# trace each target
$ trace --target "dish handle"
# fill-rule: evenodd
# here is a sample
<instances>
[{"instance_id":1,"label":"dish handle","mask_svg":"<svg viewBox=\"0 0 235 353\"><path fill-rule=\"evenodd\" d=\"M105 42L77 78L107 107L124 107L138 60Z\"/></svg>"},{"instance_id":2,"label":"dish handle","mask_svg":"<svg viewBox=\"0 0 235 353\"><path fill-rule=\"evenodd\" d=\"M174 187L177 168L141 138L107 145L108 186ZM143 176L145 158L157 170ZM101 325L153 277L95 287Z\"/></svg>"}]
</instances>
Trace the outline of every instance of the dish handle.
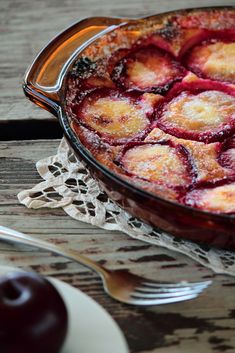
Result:
<instances>
[{"instance_id":1,"label":"dish handle","mask_svg":"<svg viewBox=\"0 0 235 353\"><path fill-rule=\"evenodd\" d=\"M46 45L37 56L27 71L24 78L23 87L24 92L27 97L36 104L52 113L56 116L60 107L60 92L62 81L67 69L71 63L82 50L92 41L99 36L108 32L125 23L130 20L118 18L96 17L92 17L74 24L62 32Z\"/></svg>"}]
</instances>

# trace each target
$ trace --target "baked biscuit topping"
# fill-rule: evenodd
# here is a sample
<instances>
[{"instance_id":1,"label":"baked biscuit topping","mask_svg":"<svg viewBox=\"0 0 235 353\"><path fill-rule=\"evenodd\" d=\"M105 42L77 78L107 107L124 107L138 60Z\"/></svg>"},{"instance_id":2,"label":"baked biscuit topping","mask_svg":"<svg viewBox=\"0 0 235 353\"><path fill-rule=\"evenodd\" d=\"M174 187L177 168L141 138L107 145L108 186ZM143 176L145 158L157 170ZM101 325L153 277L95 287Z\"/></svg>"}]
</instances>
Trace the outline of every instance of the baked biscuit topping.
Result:
<instances>
[{"instance_id":1,"label":"baked biscuit topping","mask_svg":"<svg viewBox=\"0 0 235 353\"><path fill-rule=\"evenodd\" d=\"M225 134L232 133L235 129L235 97L229 95L220 91L207 90L197 94L192 94L188 92L183 92L166 104L159 119L159 123L158 126L170 134L188 139L209 142L223 139L224 132Z\"/></svg>"},{"instance_id":2,"label":"baked biscuit topping","mask_svg":"<svg viewBox=\"0 0 235 353\"><path fill-rule=\"evenodd\" d=\"M123 167L127 172L136 176L137 177L172 187L177 187L188 186L192 181L192 180L187 163L187 155L180 145L175 147L168 144L155 143L151 144L146 143L146 144L137 145L127 150L124 154L121 161Z\"/></svg>"},{"instance_id":3,"label":"baked biscuit topping","mask_svg":"<svg viewBox=\"0 0 235 353\"><path fill-rule=\"evenodd\" d=\"M127 89L134 89L151 92L161 92L167 90L173 82L181 80L186 71L177 61L166 52L153 45L145 47L143 47L128 55L117 63L113 71L112 76L117 83Z\"/></svg>"},{"instance_id":4,"label":"baked biscuit topping","mask_svg":"<svg viewBox=\"0 0 235 353\"><path fill-rule=\"evenodd\" d=\"M97 160L132 185L166 199L209 212L235 214L235 208L235 10L227 8L190 10L166 14L159 17L128 23L104 35L86 48L79 57L68 80L68 88L66 96L66 111L71 120L71 125L81 141Z\"/></svg>"},{"instance_id":5,"label":"baked biscuit topping","mask_svg":"<svg viewBox=\"0 0 235 353\"><path fill-rule=\"evenodd\" d=\"M200 45L194 47L190 53L187 60L187 64L190 70L203 77L221 81L235 83L235 43L230 43L220 41L216 41L211 43L204 43Z\"/></svg>"}]
</instances>

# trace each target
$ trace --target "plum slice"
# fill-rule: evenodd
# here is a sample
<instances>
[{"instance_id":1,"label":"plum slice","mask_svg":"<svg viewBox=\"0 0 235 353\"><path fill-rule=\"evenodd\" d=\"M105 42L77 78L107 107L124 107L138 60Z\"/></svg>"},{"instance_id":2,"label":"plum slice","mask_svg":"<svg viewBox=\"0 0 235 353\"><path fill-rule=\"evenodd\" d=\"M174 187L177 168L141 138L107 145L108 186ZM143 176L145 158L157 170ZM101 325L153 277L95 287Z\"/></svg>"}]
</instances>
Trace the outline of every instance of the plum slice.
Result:
<instances>
[{"instance_id":1,"label":"plum slice","mask_svg":"<svg viewBox=\"0 0 235 353\"><path fill-rule=\"evenodd\" d=\"M159 119L157 122L157 126L164 131L174 136L187 139L200 141L208 143L222 140L226 137L231 135L235 130L235 99L233 96L222 91L214 90L208 90L195 94L188 91L184 91L168 102L164 104L161 110Z\"/></svg>"},{"instance_id":2,"label":"plum slice","mask_svg":"<svg viewBox=\"0 0 235 353\"><path fill-rule=\"evenodd\" d=\"M169 88L173 82L181 80L186 73L186 70L167 52L153 45L148 45L147 47L142 47L127 55L116 64L112 73L112 77L115 82L126 89L135 89L148 92L154 92L161 93Z\"/></svg>"},{"instance_id":3,"label":"plum slice","mask_svg":"<svg viewBox=\"0 0 235 353\"><path fill-rule=\"evenodd\" d=\"M232 177L233 173L227 164L223 164L222 162L218 161L219 152L221 148L222 144L219 142L207 144L203 142L182 139L165 133L161 130L155 127L147 136L145 139L146 142L151 141L171 141L176 144L180 144L186 148L194 170L196 176L195 181L196 184L207 183L213 183L222 180L228 179Z\"/></svg>"},{"instance_id":4,"label":"plum slice","mask_svg":"<svg viewBox=\"0 0 235 353\"><path fill-rule=\"evenodd\" d=\"M213 188L201 189L196 189L188 193L185 199L185 203L190 206L198 208L204 210L217 213L235 213L235 183L231 183L226 185L218 186Z\"/></svg>"},{"instance_id":5,"label":"plum slice","mask_svg":"<svg viewBox=\"0 0 235 353\"><path fill-rule=\"evenodd\" d=\"M93 91L84 98L82 104L77 109L76 113L82 123L87 127L95 131L109 143L124 143L135 137L140 137L145 131L150 122L151 115L153 112L153 105L162 97L157 95L147 94L135 96L120 93L117 91L105 89L100 89L102 90Z\"/></svg>"},{"instance_id":6,"label":"plum slice","mask_svg":"<svg viewBox=\"0 0 235 353\"><path fill-rule=\"evenodd\" d=\"M235 175L235 148L231 148L226 151L220 156L220 161L222 165L228 168L231 168L234 172Z\"/></svg>"},{"instance_id":7,"label":"plum slice","mask_svg":"<svg viewBox=\"0 0 235 353\"><path fill-rule=\"evenodd\" d=\"M179 187L183 188L187 186L192 182L192 178L186 151L179 145L175 147L173 145L166 143L143 143L131 147L126 150L123 155L121 161L122 166L129 174L137 177L146 180L167 186L168 187L178 188Z\"/></svg>"},{"instance_id":8,"label":"plum slice","mask_svg":"<svg viewBox=\"0 0 235 353\"><path fill-rule=\"evenodd\" d=\"M221 165L232 170L234 173L235 175L235 136L232 137L232 138L228 140L223 144L223 148L221 149L221 153L219 157L219 161Z\"/></svg>"},{"instance_id":9,"label":"plum slice","mask_svg":"<svg viewBox=\"0 0 235 353\"><path fill-rule=\"evenodd\" d=\"M214 40L210 42L204 42L194 47L187 56L186 63L189 69L198 75L204 78L209 78L213 80L224 81L231 83L235 83L235 43L231 42L216 41Z\"/></svg>"}]
</instances>

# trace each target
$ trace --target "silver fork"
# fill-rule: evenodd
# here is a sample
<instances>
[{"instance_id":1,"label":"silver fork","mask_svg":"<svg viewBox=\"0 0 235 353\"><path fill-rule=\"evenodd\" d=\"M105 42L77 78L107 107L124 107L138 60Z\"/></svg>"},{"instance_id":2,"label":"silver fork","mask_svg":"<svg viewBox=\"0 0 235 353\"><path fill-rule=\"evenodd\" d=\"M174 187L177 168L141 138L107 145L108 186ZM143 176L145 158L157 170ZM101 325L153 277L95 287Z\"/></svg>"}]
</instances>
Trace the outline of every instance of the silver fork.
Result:
<instances>
[{"instance_id":1,"label":"silver fork","mask_svg":"<svg viewBox=\"0 0 235 353\"><path fill-rule=\"evenodd\" d=\"M30 236L14 230L1 226L0 227L0 239L11 242L36 247L62 256L75 261L91 269L99 274L102 280L105 291L113 298L121 302L129 304L146 306L164 304L183 301L195 298L206 288L211 284L211 281L206 281L194 283L190 283L185 281L173 284L174 283L162 283L149 280L131 273L127 270L108 270L102 266L86 257L72 250L65 250L60 246L34 238Z\"/></svg>"}]
</instances>

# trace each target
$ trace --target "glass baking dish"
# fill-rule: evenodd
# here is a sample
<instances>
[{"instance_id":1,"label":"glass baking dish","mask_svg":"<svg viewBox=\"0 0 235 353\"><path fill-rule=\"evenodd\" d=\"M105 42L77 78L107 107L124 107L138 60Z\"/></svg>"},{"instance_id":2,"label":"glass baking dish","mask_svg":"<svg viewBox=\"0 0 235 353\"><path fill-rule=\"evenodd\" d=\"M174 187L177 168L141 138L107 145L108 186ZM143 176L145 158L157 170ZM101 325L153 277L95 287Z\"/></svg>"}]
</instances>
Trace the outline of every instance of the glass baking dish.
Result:
<instances>
[{"instance_id":1,"label":"glass baking dish","mask_svg":"<svg viewBox=\"0 0 235 353\"><path fill-rule=\"evenodd\" d=\"M165 14L159 14L148 18L134 19L97 17L89 18L74 24L54 38L38 55L26 73L23 86L25 94L31 101L55 115L61 124L65 137L79 158L84 161L94 177L98 180L103 190L107 193L109 197L134 216L160 229L176 236L222 248L235 249L235 215L216 214L192 208L158 197L131 184L115 174L97 161L82 144L70 126L70 119L64 110L67 78L77 58L85 48L102 36L125 24L129 24L151 20L158 20Z\"/></svg>"}]
</instances>

